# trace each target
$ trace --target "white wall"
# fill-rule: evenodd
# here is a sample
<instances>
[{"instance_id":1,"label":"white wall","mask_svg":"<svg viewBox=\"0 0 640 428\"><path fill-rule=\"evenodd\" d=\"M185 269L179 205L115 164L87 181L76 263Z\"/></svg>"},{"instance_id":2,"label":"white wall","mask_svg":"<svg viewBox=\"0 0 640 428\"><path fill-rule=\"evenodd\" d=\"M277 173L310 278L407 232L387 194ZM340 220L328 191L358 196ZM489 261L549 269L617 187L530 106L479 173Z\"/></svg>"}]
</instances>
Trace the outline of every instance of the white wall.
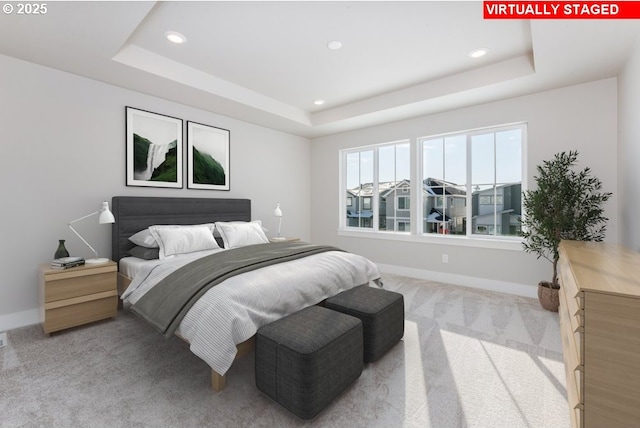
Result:
<instances>
[{"instance_id":1,"label":"white wall","mask_svg":"<svg viewBox=\"0 0 640 428\"><path fill-rule=\"evenodd\" d=\"M640 78L640 37L636 43L618 79L619 139L618 169L619 189L620 194L625 196L618 199L621 222L621 242L635 251L640 251L640 224L638 220L640 211L640 196L639 192L640 178Z\"/></svg>"},{"instance_id":2,"label":"white wall","mask_svg":"<svg viewBox=\"0 0 640 428\"><path fill-rule=\"evenodd\" d=\"M603 181L605 190L615 194L606 207L606 214L609 218L607 241L617 242L617 143L617 84L614 78L506 100L320 138L311 141L311 201L312 223L311 237L314 242L331 244L365 256L376 262L385 264L386 270L467 285L478 285L484 288L515 292L519 294L534 295L533 287L542 279L551 279L551 264L519 250L490 249L338 236L338 198L343 196L339 189L338 150L346 148L418 137L508 123L524 121L528 122L528 181L533 184L536 165L558 152L576 149L580 152L580 166L590 166L594 174ZM448 253L449 263L444 265L440 256Z\"/></svg>"},{"instance_id":3,"label":"white wall","mask_svg":"<svg viewBox=\"0 0 640 428\"><path fill-rule=\"evenodd\" d=\"M0 256L0 331L38 322L38 264L49 261L56 250L58 239L66 239L70 254L88 257L93 255L67 227L69 221L97 210L101 202L115 195L232 198L252 198L253 218L260 219L274 234L278 226L272 212L279 201L285 214L282 234L310 239L309 169L310 159L310 144L308 140L106 84L0 55L0 129L2 133L0 164L0 223L2 227L2 242ZM231 133L230 192L216 191L125 187L125 105L228 129ZM77 223L77 229L103 256L110 256L110 226L97 224L91 219Z\"/></svg>"}]
</instances>

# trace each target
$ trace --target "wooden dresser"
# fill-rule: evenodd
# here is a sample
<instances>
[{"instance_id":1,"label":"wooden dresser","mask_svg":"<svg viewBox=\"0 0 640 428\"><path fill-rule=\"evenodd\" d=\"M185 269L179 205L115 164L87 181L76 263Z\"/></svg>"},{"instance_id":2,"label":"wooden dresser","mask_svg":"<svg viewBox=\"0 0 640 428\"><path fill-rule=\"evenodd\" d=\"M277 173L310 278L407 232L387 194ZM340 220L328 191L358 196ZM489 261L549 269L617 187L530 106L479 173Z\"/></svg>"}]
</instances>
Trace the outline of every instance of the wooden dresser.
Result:
<instances>
[{"instance_id":1,"label":"wooden dresser","mask_svg":"<svg viewBox=\"0 0 640 428\"><path fill-rule=\"evenodd\" d=\"M561 283L559 315L562 335L564 360L567 379L567 394L573 427L599 428L634 427L640 426L640 254L615 244L590 242L562 241L560 247L559 275Z\"/></svg>"},{"instance_id":2,"label":"wooden dresser","mask_svg":"<svg viewBox=\"0 0 640 428\"><path fill-rule=\"evenodd\" d=\"M117 290L117 264L112 261L100 264L87 264L83 266L60 270L53 269L47 264L40 265L40 301L42 324L43 331L47 334L60 330L107 318L112 318L116 316L118 303Z\"/></svg>"}]
</instances>

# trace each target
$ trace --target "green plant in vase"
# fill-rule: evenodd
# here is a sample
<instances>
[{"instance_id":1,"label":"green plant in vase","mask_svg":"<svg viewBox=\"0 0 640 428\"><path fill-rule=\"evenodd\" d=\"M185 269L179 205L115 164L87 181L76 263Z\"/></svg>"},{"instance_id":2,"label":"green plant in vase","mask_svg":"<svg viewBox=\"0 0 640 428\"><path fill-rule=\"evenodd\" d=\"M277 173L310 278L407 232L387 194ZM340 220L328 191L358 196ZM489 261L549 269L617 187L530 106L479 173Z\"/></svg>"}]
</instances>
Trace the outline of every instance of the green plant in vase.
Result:
<instances>
[{"instance_id":1,"label":"green plant in vase","mask_svg":"<svg viewBox=\"0 0 640 428\"><path fill-rule=\"evenodd\" d=\"M575 170L578 158L578 151L557 153L552 160L544 161L542 165L537 165L537 174L534 178L538 189L523 191L523 207L525 215L521 219L524 240L523 247L526 252L536 254L538 259L542 257L551 262L553 267L551 281L542 281L538 286L538 293L541 303L545 309L557 311L559 302L557 291L560 288L558 278L559 245L561 240L602 241L605 235L608 218L604 217L604 204L613 193L601 191L602 185L600 180L592 176L590 168Z\"/></svg>"}]
</instances>

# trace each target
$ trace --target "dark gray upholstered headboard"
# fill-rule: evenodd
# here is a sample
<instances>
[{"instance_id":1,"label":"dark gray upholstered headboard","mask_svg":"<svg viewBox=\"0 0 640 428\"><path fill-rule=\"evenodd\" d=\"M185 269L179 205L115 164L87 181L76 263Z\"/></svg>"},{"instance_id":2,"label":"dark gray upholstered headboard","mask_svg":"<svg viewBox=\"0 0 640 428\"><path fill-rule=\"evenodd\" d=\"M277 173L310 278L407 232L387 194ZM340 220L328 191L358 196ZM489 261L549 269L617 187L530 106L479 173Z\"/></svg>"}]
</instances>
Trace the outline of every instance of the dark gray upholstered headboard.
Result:
<instances>
[{"instance_id":1,"label":"dark gray upholstered headboard","mask_svg":"<svg viewBox=\"0 0 640 428\"><path fill-rule=\"evenodd\" d=\"M145 197L113 196L112 201L112 211L116 220L112 227L112 260L117 261L128 255L128 251L134 246L128 239L133 234L152 225L183 224L199 224L220 221L251 221L251 201L247 199L184 198L164 197Z\"/></svg>"}]
</instances>

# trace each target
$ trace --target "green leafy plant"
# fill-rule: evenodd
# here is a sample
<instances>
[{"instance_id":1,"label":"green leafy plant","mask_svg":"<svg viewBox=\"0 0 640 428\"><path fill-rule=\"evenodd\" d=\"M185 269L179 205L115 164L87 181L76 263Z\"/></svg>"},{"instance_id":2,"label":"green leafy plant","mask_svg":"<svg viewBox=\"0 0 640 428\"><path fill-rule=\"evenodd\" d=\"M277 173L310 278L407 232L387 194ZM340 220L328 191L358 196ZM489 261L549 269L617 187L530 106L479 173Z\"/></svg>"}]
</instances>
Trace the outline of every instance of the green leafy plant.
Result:
<instances>
[{"instance_id":1,"label":"green leafy plant","mask_svg":"<svg viewBox=\"0 0 640 428\"><path fill-rule=\"evenodd\" d=\"M574 170L578 157L578 151L556 153L553 159L537 166L538 175L534 177L538 189L523 191L523 206L525 215L521 220L523 231L522 235L525 239L523 245L525 252L537 254L539 260L542 256L553 264L553 275L549 287L558 289L557 265L559 257L558 248L561 240L602 241L605 236L607 218L603 216L604 211L603 204L612 196L611 192L601 192L602 184L600 180L592 176L590 168L585 168L579 171Z\"/></svg>"}]
</instances>

